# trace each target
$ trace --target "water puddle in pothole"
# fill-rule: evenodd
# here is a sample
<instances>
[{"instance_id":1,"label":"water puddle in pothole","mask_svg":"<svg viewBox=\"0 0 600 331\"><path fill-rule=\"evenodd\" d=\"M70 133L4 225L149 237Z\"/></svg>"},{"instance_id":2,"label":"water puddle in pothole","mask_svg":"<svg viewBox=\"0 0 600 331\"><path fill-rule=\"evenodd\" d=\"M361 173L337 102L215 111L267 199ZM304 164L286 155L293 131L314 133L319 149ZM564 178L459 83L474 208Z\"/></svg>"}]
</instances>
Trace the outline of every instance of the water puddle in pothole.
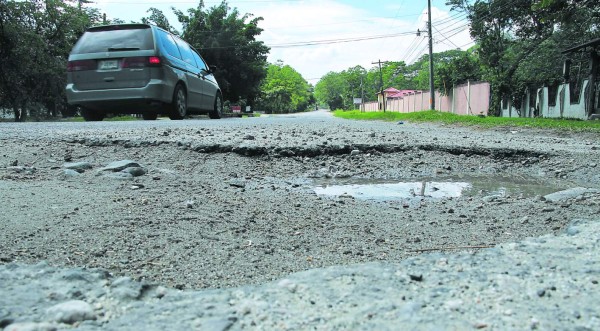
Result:
<instances>
[{"instance_id":1,"label":"water puddle in pothole","mask_svg":"<svg viewBox=\"0 0 600 331\"><path fill-rule=\"evenodd\" d=\"M340 179L322 179L314 182L315 186L314 190L317 195L333 197L342 196L349 196L363 200L388 201L410 199L421 197L437 199L466 196L513 196L532 197L540 195L545 195L559 191L566 188L557 183L545 182L539 179L530 178L497 176L475 177L464 176L451 178L424 178L417 180L403 181L350 178Z\"/></svg>"}]
</instances>

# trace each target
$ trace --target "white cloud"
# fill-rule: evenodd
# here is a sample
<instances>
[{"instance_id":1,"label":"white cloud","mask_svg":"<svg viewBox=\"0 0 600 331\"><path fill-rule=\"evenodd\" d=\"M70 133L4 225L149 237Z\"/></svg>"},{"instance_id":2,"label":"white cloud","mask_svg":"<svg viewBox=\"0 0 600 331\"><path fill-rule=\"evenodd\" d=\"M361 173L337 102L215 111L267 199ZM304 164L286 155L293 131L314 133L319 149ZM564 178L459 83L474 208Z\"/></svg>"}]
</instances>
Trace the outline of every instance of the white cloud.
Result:
<instances>
[{"instance_id":1,"label":"white cloud","mask_svg":"<svg viewBox=\"0 0 600 331\"><path fill-rule=\"evenodd\" d=\"M288 43L363 37L401 33L412 33L406 36L345 43L334 43L325 45L287 48L272 48L269 58L270 63L280 59L297 70L312 83L317 83L313 78L318 78L330 71L338 72L360 64L367 69L372 68L375 61L406 61L418 58L420 47L415 50L409 58L408 53L415 42L425 38L425 33L420 37L416 36L417 29L425 27L427 18L425 7L420 15L406 15L397 5L388 9L390 17L394 14L399 18L374 18L369 12L331 0L322 1L308 0L300 3L290 2L276 3L262 9L254 14L265 19L259 24L265 30L260 38L268 45L274 46ZM437 37L434 30L435 39L438 43L434 47L435 52L456 48L451 42L463 45L471 39L465 41L464 34L459 34L446 40L442 37ZM434 24L438 20L447 20L450 16L448 12L433 8L432 13ZM441 25L437 28L444 32L446 25Z\"/></svg>"}]
</instances>

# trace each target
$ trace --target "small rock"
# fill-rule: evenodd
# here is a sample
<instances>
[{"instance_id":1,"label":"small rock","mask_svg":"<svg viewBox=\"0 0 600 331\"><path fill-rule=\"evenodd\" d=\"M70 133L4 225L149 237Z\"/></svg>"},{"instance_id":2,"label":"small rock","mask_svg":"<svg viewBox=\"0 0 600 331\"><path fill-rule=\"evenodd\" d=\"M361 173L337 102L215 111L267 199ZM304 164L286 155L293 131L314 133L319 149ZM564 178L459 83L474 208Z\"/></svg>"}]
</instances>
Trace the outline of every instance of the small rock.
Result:
<instances>
[{"instance_id":1,"label":"small rock","mask_svg":"<svg viewBox=\"0 0 600 331\"><path fill-rule=\"evenodd\" d=\"M282 279L278 284L279 287L286 289L291 293L295 293L297 289L297 284L292 281L288 279Z\"/></svg>"},{"instance_id":2,"label":"small rock","mask_svg":"<svg viewBox=\"0 0 600 331\"><path fill-rule=\"evenodd\" d=\"M62 174L64 177L69 178L74 177L81 176L81 173L75 170L69 169L64 169L63 173Z\"/></svg>"},{"instance_id":3,"label":"small rock","mask_svg":"<svg viewBox=\"0 0 600 331\"><path fill-rule=\"evenodd\" d=\"M412 281L416 281L420 282L423 281L423 276L421 275L409 275L409 276Z\"/></svg>"},{"instance_id":4,"label":"small rock","mask_svg":"<svg viewBox=\"0 0 600 331\"><path fill-rule=\"evenodd\" d=\"M87 162L76 162L74 163L67 163L63 164L63 167L66 169L74 170L78 172L84 172L85 170L92 169L92 167L91 163Z\"/></svg>"},{"instance_id":5,"label":"small rock","mask_svg":"<svg viewBox=\"0 0 600 331\"><path fill-rule=\"evenodd\" d=\"M352 195L346 192L340 195L339 196L340 199L356 199Z\"/></svg>"},{"instance_id":6,"label":"small rock","mask_svg":"<svg viewBox=\"0 0 600 331\"><path fill-rule=\"evenodd\" d=\"M252 135L247 135L242 139L247 140L255 140L255 137Z\"/></svg>"},{"instance_id":7,"label":"small rock","mask_svg":"<svg viewBox=\"0 0 600 331\"><path fill-rule=\"evenodd\" d=\"M132 175L133 177L137 177L145 175L147 172L148 171L144 168L140 167L129 167L122 170L120 171L123 173L128 173Z\"/></svg>"},{"instance_id":8,"label":"small rock","mask_svg":"<svg viewBox=\"0 0 600 331\"><path fill-rule=\"evenodd\" d=\"M87 320L93 320L96 318L93 311L93 307L85 301L77 300L73 300L71 301L65 302L54 306L47 309L46 313L51 320L62 323L71 324Z\"/></svg>"},{"instance_id":9,"label":"small rock","mask_svg":"<svg viewBox=\"0 0 600 331\"><path fill-rule=\"evenodd\" d=\"M246 186L246 185L245 181L238 179L233 179L229 181L229 185L233 187L241 188L245 188Z\"/></svg>"},{"instance_id":10,"label":"small rock","mask_svg":"<svg viewBox=\"0 0 600 331\"><path fill-rule=\"evenodd\" d=\"M124 300L134 300L139 298L141 294L142 288L142 284L128 277L121 277L114 281L111 285L111 291L114 297Z\"/></svg>"},{"instance_id":11,"label":"small rock","mask_svg":"<svg viewBox=\"0 0 600 331\"><path fill-rule=\"evenodd\" d=\"M352 150L350 154L350 156L355 156L360 154L360 150Z\"/></svg>"},{"instance_id":12,"label":"small rock","mask_svg":"<svg viewBox=\"0 0 600 331\"><path fill-rule=\"evenodd\" d=\"M101 171L109 171L118 172L131 167L137 167L142 168L142 166L136 162L135 161L127 160L123 160L121 161L117 161L109 163L108 165L98 170Z\"/></svg>"},{"instance_id":13,"label":"small rock","mask_svg":"<svg viewBox=\"0 0 600 331\"><path fill-rule=\"evenodd\" d=\"M460 307L462 307L464 303L462 300L458 299L454 300L445 301L444 306L450 310L456 311L460 309Z\"/></svg>"},{"instance_id":14,"label":"small rock","mask_svg":"<svg viewBox=\"0 0 600 331\"><path fill-rule=\"evenodd\" d=\"M478 322L474 324L474 328L477 329L483 329L488 327L488 324L483 322Z\"/></svg>"},{"instance_id":15,"label":"small rock","mask_svg":"<svg viewBox=\"0 0 600 331\"><path fill-rule=\"evenodd\" d=\"M158 286L155 291L155 297L160 299L164 297L168 292L168 289L162 286Z\"/></svg>"}]
</instances>

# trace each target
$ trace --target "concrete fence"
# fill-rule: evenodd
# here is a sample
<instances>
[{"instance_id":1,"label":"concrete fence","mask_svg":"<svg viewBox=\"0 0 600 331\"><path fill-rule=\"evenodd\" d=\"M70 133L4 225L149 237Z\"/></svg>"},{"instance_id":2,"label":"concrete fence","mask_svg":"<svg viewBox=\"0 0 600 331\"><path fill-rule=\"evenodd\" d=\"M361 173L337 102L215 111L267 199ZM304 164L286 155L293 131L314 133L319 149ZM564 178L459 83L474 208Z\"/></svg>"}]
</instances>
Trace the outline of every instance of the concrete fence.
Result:
<instances>
[{"instance_id":1,"label":"concrete fence","mask_svg":"<svg viewBox=\"0 0 600 331\"><path fill-rule=\"evenodd\" d=\"M522 101L520 107L514 107L512 103L509 99L502 101L501 117L534 117L557 118L564 118L587 119L589 116L586 111L586 101L588 90L588 79L581 83L580 89L567 83L552 87L544 87L527 91ZM576 89L580 93L575 93Z\"/></svg>"},{"instance_id":2,"label":"concrete fence","mask_svg":"<svg viewBox=\"0 0 600 331\"><path fill-rule=\"evenodd\" d=\"M448 95L443 95L436 91L435 109L439 111L449 112L462 115L488 115L490 96L490 84L486 82L477 82L460 85L453 88ZM388 98L386 104L386 111L407 113L428 110L430 110L430 91L417 91L399 98ZM361 109L367 112L382 111L384 106L375 101L361 104Z\"/></svg>"}]
</instances>

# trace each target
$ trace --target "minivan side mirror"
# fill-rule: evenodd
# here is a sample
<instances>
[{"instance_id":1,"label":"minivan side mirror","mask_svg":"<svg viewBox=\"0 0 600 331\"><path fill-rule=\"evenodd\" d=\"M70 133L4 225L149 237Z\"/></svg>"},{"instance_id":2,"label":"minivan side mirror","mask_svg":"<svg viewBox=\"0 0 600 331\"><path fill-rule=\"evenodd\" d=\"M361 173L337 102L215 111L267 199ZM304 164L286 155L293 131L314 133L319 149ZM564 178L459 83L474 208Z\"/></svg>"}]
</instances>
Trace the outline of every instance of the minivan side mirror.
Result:
<instances>
[{"instance_id":1,"label":"minivan side mirror","mask_svg":"<svg viewBox=\"0 0 600 331\"><path fill-rule=\"evenodd\" d=\"M209 65L209 73L214 73L217 69L218 68L214 65Z\"/></svg>"}]
</instances>

